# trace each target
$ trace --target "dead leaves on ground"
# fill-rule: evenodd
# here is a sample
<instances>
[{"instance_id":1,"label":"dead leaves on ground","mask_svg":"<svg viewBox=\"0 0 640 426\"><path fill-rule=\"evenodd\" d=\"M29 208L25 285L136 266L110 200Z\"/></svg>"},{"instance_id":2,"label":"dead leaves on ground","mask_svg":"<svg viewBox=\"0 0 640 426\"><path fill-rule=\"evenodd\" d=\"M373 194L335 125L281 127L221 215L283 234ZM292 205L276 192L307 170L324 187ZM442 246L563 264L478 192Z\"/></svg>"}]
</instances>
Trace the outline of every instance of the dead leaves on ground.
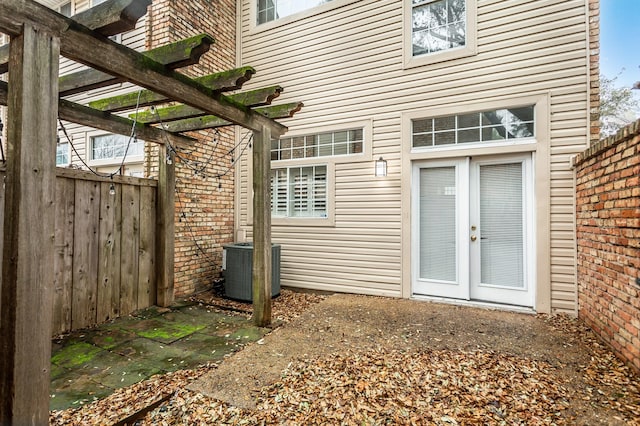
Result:
<instances>
[{"instance_id":1,"label":"dead leaves on ground","mask_svg":"<svg viewBox=\"0 0 640 426\"><path fill-rule=\"evenodd\" d=\"M286 323L299 316L312 305L320 302L327 297L324 295L312 292L298 292L285 289L281 289L280 295L272 300L272 317L274 321L279 321ZM223 297L220 289L205 292L192 296L190 300L222 309L231 310L244 314L247 318L250 317L253 311L253 307L251 303L232 300Z\"/></svg>"},{"instance_id":2,"label":"dead leaves on ground","mask_svg":"<svg viewBox=\"0 0 640 426\"><path fill-rule=\"evenodd\" d=\"M103 399L90 403L78 408L74 408L61 411L54 411L50 413L50 425L70 426L91 425L112 425L155 402L164 395L171 394L182 388L188 383L210 371L216 365L209 365L193 370L183 370L154 376L149 379L125 388L115 390L113 394Z\"/></svg>"},{"instance_id":3,"label":"dead leaves on ground","mask_svg":"<svg viewBox=\"0 0 640 426\"><path fill-rule=\"evenodd\" d=\"M186 389L189 383L213 367L206 367L192 371L182 371L160 376L115 392L112 396L80 408L51 414L51 425L107 425L112 424L156 400L161 395L172 392L174 397L150 413L138 425L255 425L276 424L297 425L320 424L365 425L401 424L412 425L447 425L480 424L515 425L574 424L572 401L578 398L587 399L595 412L607 405L620 413L620 423L640 424L640 378L636 376L603 346L586 327L572 317L542 317L549 325L565 334L569 345L580 345L591 353L590 363L576 368L587 386L578 389L565 383L556 369L563 366L523 357L489 351L418 350L406 351L384 348L371 351L351 349L325 357L303 360L289 365L278 382L256 391L259 404L258 411L243 410ZM284 322L296 317L320 296L283 290L283 294L274 303L274 316L283 315Z\"/></svg>"},{"instance_id":4,"label":"dead leaves on ground","mask_svg":"<svg viewBox=\"0 0 640 426\"><path fill-rule=\"evenodd\" d=\"M267 424L280 424L287 421L293 424L437 424L448 425L477 423L508 424L557 424L562 422L561 413L569 404L563 395L567 392L555 381L552 366L542 362L484 351L467 352L437 351L406 352L381 350L366 353L350 352L290 366L280 382L261 390L259 408Z\"/></svg>"}]
</instances>

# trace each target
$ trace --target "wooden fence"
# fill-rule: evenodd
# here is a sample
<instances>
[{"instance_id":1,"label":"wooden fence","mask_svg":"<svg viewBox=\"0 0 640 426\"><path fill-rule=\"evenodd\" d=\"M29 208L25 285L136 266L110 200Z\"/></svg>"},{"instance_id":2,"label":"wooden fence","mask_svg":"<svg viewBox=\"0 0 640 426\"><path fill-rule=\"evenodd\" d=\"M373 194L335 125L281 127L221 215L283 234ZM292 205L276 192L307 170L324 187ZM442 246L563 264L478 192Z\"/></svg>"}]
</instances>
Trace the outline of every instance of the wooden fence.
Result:
<instances>
[{"instance_id":1,"label":"wooden fence","mask_svg":"<svg viewBox=\"0 0 640 426\"><path fill-rule=\"evenodd\" d=\"M52 280L54 288L53 333L57 334L98 324L152 305L156 304L156 202L157 184L155 180L116 176L112 179L98 177L89 172L57 168L56 173L55 236L55 260ZM4 188L0 192L0 221L4 212Z\"/></svg>"}]
</instances>

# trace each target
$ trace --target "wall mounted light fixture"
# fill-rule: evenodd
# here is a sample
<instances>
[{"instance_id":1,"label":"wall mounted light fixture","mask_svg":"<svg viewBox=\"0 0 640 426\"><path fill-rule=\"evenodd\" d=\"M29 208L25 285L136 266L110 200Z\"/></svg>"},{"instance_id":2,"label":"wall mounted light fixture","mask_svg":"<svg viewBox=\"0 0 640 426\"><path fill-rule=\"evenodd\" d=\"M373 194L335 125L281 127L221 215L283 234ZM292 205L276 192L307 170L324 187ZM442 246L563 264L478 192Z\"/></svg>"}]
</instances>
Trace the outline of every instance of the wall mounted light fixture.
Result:
<instances>
[{"instance_id":1,"label":"wall mounted light fixture","mask_svg":"<svg viewBox=\"0 0 640 426\"><path fill-rule=\"evenodd\" d=\"M380 157L379 159L375 161L375 176L378 177L386 177L387 175L387 161L382 158L384 157Z\"/></svg>"}]
</instances>

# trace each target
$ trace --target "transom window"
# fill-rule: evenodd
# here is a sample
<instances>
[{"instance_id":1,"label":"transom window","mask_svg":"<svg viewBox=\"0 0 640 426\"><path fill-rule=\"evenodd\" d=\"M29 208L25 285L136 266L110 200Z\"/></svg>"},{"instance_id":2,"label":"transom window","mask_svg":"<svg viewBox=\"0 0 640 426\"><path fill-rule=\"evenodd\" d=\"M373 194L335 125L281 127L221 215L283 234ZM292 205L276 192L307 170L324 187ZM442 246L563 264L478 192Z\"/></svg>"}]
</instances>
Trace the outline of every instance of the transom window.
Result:
<instances>
[{"instance_id":1,"label":"transom window","mask_svg":"<svg viewBox=\"0 0 640 426\"><path fill-rule=\"evenodd\" d=\"M271 205L272 217L284 218L289 217L327 218L327 165L315 165L313 166L291 167L272 169L271 174Z\"/></svg>"},{"instance_id":2,"label":"transom window","mask_svg":"<svg viewBox=\"0 0 640 426\"><path fill-rule=\"evenodd\" d=\"M458 144L506 141L534 137L534 106L494 110L449 116L412 120L412 146L416 148Z\"/></svg>"},{"instance_id":3,"label":"transom window","mask_svg":"<svg viewBox=\"0 0 640 426\"><path fill-rule=\"evenodd\" d=\"M294 14L329 2L333 0L257 0L257 25L262 24Z\"/></svg>"},{"instance_id":4,"label":"transom window","mask_svg":"<svg viewBox=\"0 0 640 426\"><path fill-rule=\"evenodd\" d=\"M130 144L129 143L130 138L122 135L110 134L91 136L91 143L90 160L99 160L122 159L125 155L125 150L127 158L132 157L138 157L144 155L144 142L132 140Z\"/></svg>"},{"instance_id":5,"label":"transom window","mask_svg":"<svg viewBox=\"0 0 640 426\"><path fill-rule=\"evenodd\" d=\"M284 160L355 154L359 154L363 152L363 129L352 129L341 131L320 133L311 135L291 137L272 141L271 148L271 160Z\"/></svg>"},{"instance_id":6,"label":"transom window","mask_svg":"<svg viewBox=\"0 0 640 426\"><path fill-rule=\"evenodd\" d=\"M466 22L466 12L465 0L412 0L412 55L416 56L438 52L465 46L467 33Z\"/></svg>"}]
</instances>

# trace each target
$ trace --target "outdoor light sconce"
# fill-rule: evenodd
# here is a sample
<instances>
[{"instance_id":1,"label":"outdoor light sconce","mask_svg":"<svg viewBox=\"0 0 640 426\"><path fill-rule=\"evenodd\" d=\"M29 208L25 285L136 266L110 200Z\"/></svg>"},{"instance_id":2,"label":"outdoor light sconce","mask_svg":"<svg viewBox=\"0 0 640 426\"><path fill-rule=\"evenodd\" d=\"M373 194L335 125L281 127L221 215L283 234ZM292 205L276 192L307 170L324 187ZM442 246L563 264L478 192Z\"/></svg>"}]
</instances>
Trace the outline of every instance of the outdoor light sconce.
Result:
<instances>
[{"instance_id":1,"label":"outdoor light sconce","mask_svg":"<svg viewBox=\"0 0 640 426\"><path fill-rule=\"evenodd\" d=\"M378 177L386 177L387 175L387 161L380 157L379 159L375 161L375 176Z\"/></svg>"}]
</instances>

